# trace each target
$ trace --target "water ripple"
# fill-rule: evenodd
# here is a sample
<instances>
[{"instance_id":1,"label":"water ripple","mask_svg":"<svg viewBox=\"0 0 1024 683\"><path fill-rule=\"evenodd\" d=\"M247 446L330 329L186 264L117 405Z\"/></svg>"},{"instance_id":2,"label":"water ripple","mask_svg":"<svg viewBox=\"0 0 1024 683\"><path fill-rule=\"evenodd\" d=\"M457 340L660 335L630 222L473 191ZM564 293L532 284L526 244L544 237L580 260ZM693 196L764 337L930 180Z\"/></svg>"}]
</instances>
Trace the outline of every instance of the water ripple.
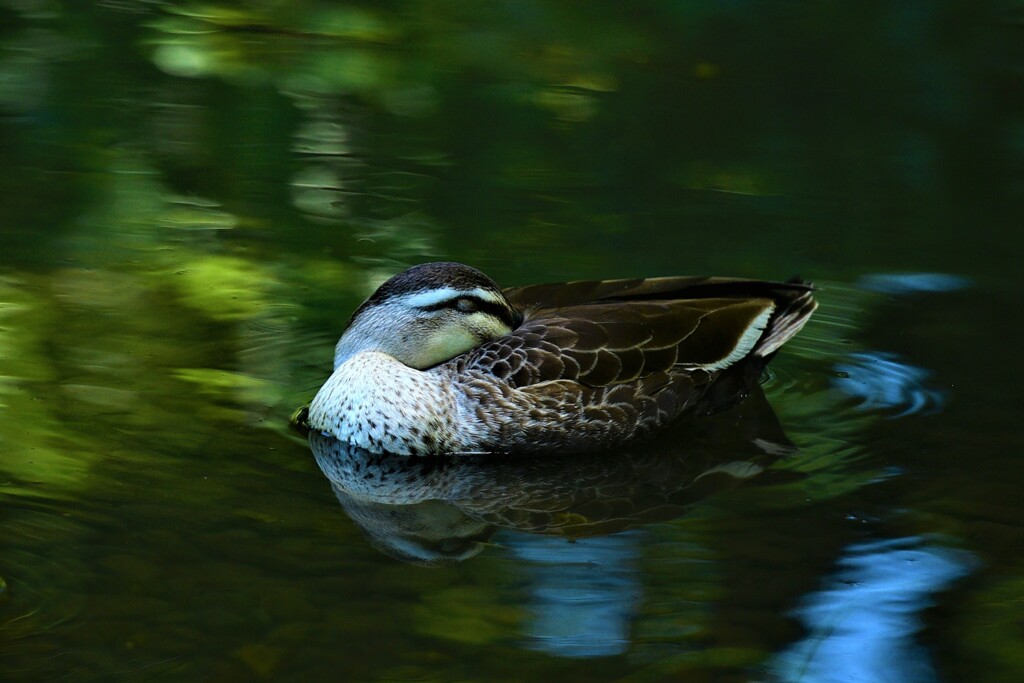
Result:
<instances>
[{"instance_id":1,"label":"water ripple","mask_svg":"<svg viewBox=\"0 0 1024 683\"><path fill-rule=\"evenodd\" d=\"M844 393L861 399L859 407L864 410L893 411L889 417L896 418L916 414L933 414L941 411L947 399L946 392L928 385L932 371L906 363L896 354L891 352L873 351L849 354L847 362L837 363L834 367L836 373L831 384Z\"/></svg>"}]
</instances>

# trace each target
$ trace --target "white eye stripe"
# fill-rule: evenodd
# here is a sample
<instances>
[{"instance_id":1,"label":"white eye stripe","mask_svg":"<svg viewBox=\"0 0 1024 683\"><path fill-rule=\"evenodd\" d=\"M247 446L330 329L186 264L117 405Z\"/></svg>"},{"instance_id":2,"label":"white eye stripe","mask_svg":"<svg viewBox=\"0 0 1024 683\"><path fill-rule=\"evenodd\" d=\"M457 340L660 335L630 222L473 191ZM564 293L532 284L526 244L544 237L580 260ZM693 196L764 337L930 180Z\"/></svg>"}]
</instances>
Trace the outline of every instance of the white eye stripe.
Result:
<instances>
[{"instance_id":1,"label":"white eye stripe","mask_svg":"<svg viewBox=\"0 0 1024 683\"><path fill-rule=\"evenodd\" d=\"M475 288L467 290L459 290L447 287L443 287L396 297L395 301L410 307L425 308L461 297L475 297L485 301L504 306L502 299L496 293L480 288Z\"/></svg>"}]
</instances>

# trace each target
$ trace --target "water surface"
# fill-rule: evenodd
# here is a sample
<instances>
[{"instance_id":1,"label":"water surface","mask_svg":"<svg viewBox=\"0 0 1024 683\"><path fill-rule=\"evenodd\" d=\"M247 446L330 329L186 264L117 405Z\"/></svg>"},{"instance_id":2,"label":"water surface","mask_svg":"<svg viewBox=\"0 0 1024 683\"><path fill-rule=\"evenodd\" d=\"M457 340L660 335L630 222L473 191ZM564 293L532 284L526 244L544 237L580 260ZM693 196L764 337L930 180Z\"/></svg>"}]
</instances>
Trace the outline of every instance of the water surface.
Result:
<instances>
[{"instance_id":1,"label":"water surface","mask_svg":"<svg viewBox=\"0 0 1024 683\"><path fill-rule=\"evenodd\" d=\"M443 3L402 1L382 3L3 2L0 9L0 671L4 680L1005 681L1024 678L1023 430L1017 389L1024 381L1019 222L1024 210L1024 15L1016 2L858 3ZM288 419L328 375L334 342L353 308L382 280L412 263L443 259L470 262L507 286L554 280L682 274L785 278L798 273L819 283L821 309L772 364L760 393L737 410L631 450L592 457L448 464L363 460L288 430Z\"/></svg>"}]
</instances>

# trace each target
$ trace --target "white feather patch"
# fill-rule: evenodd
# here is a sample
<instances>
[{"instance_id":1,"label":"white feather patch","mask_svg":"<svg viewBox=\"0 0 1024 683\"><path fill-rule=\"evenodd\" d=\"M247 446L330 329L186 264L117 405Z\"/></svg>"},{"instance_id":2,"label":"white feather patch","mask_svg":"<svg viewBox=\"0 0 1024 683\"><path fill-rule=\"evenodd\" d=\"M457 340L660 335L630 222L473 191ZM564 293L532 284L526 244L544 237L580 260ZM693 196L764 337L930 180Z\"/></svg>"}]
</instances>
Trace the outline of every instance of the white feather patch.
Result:
<instances>
[{"instance_id":1,"label":"white feather patch","mask_svg":"<svg viewBox=\"0 0 1024 683\"><path fill-rule=\"evenodd\" d=\"M767 323L775 309L774 303L756 317L744 331L736 345L728 355L717 361L711 363L695 366L707 371L712 371L724 369L748 355L759 339Z\"/></svg>"}]
</instances>

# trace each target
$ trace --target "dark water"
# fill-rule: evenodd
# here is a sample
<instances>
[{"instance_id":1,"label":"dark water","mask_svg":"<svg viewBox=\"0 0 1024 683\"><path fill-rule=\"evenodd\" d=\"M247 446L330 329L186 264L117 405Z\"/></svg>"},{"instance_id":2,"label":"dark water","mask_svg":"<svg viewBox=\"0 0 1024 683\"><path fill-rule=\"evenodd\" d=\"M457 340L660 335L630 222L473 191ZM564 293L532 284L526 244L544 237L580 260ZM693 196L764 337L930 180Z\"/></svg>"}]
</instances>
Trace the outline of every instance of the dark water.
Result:
<instances>
[{"instance_id":1,"label":"dark water","mask_svg":"<svg viewBox=\"0 0 1024 683\"><path fill-rule=\"evenodd\" d=\"M1024 6L1017 2L551 2L217 3L5 1L0 7L0 677L5 680L1008 681L1024 679L1024 451L1020 218L1024 215ZM352 309L382 279L412 263L442 258L472 263L502 283L694 273L779 278L799 273L820 283L820 313L773 364L760 395L736 412L677 431L634 452L578 459L436 465L365 461L289 432L288 417L326 378L334 341ZM374 477L385 469L400 473L401 488Z\"/></svg>"}]
</instances>

